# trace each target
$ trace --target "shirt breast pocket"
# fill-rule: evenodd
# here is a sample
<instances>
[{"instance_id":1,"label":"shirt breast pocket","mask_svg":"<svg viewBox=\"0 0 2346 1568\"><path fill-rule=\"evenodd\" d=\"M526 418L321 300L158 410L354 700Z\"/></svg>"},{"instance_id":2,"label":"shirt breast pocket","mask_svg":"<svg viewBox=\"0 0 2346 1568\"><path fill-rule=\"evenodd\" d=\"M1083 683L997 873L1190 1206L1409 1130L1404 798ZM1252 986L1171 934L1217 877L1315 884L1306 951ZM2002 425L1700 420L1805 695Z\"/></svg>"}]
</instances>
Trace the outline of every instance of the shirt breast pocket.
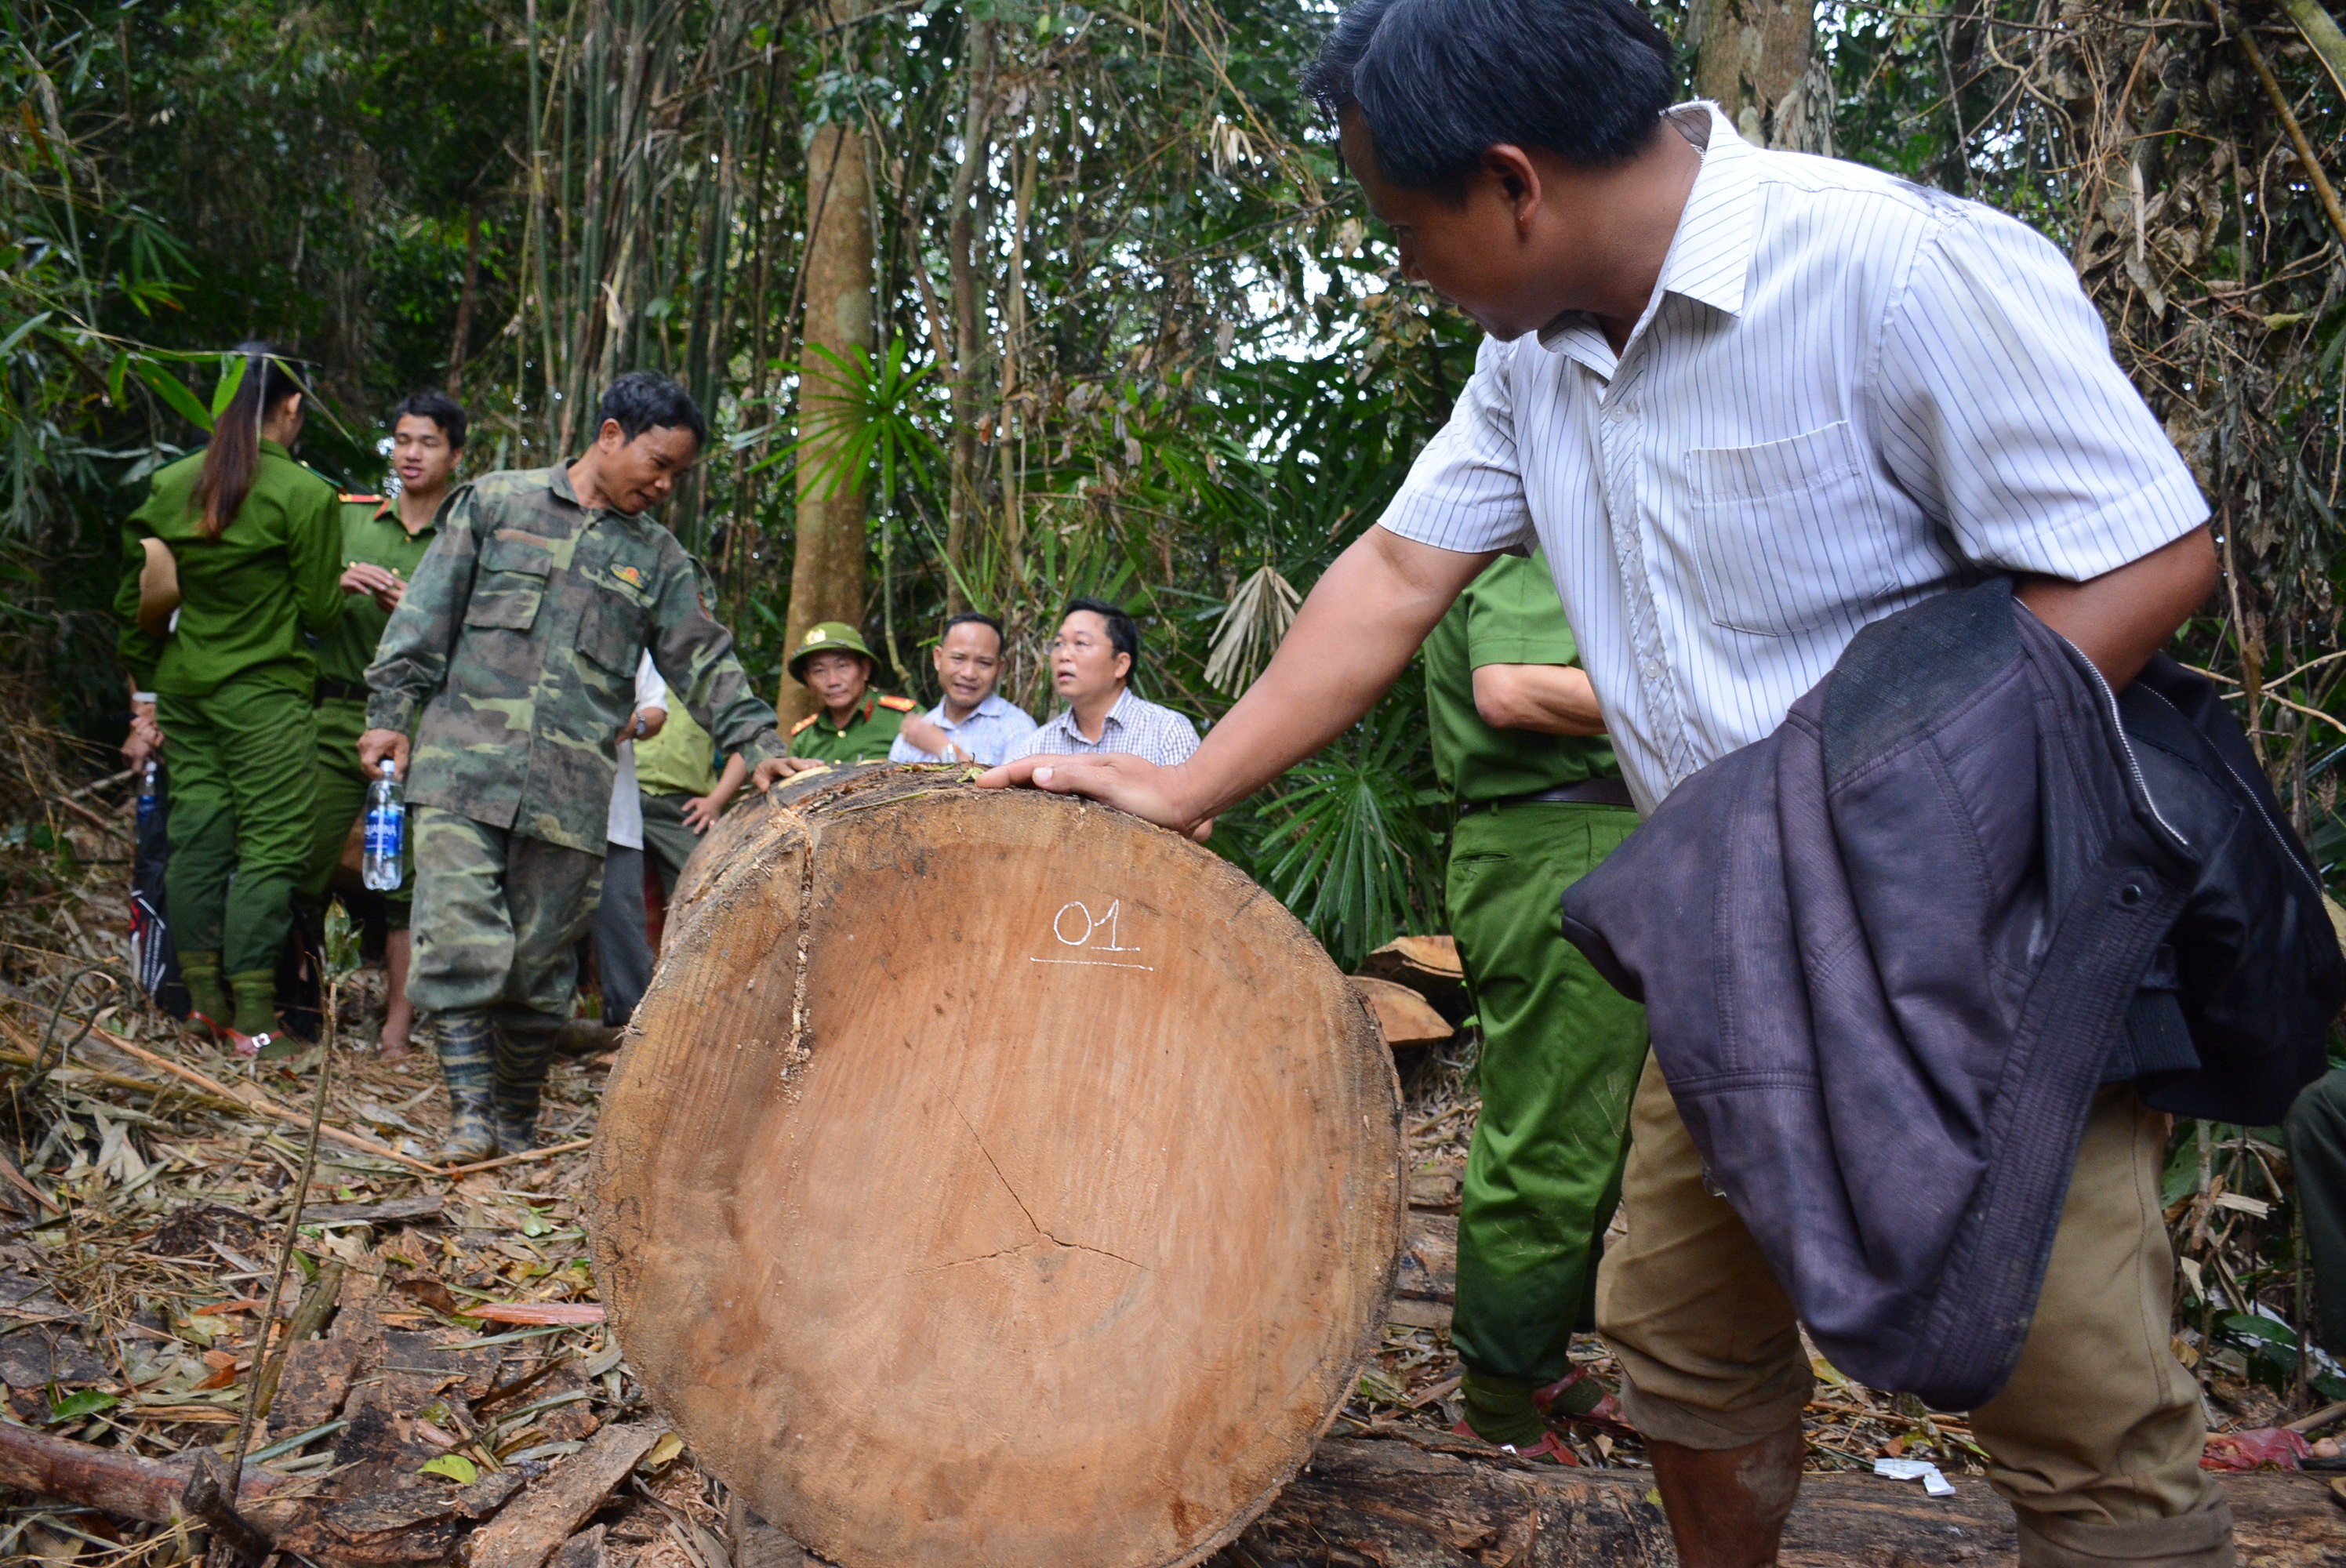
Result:
<instances>
[{"instance_id":1,"label":"shirt breast pocket","mask_svg":"<svg viewBox=\"0 0 2346 1568\"><path fill-rule=\"evenodd\" d=\"M527 632L533 626L543 602L551 566L551 554L541 545L495 535L483 545L479 567L464 618L465 626Z\"/></svg>"},{"instance_id":2,"label":"shirt breast pocket","mask_svg":"<svg viewBox=\"0 0 2346 1568\"><path fill-rule=\"evenodd\" d=\"M1787 439L1749 446L1695 449L1689 452L1690 542L1708 618L1726 629L1764 636L1792 636L1899 586L1894 552L1852 428L1843 420Z\"/></svg>"},{"instance_id":3,"label":"shirt breast pocket","mask_svg":"<svg viewBox=\"0 0 2346 1568\"><path fill-rule=\"evenodd\" d=\"M597 587L592 591L579 626L578 649L585 657L611 675L632 678L647 645L647 614L644 608L619 593Z\"/></svg>"}]
</instances>

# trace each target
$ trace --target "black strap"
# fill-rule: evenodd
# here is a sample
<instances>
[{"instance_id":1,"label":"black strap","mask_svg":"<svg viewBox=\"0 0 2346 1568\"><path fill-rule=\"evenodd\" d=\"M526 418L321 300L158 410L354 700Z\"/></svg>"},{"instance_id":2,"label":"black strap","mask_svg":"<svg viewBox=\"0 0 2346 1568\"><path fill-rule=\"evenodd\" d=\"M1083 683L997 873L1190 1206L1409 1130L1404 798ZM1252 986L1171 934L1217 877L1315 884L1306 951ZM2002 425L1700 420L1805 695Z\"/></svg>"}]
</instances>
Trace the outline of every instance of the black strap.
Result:
<instances>
[{"instance_id":1,"label":"black strap","mask_svg":"<svg viewBox=\"0 0 2346 1568\"><path fill-rule=\"evenodd\" d=\"M1504 797L1487 801L1460 801L1458 810L1462 816L1479 809L1538 803L1573 803L1632 808L1634 803L1626 783L1617 779L1592 778L1578 783L1541 791Z\"/></svg>"},{"instance_id":2,"label":"black strap","mask_svg":"<svg viewBox=\"0 0 2346 1568\"><path fill-rule=\"evenodd\" d=\"M354 686L321 677L315 682L313 706L332 700L366 702L370 696L369 688L363 686Z\"/></svg>"}]
</instances>

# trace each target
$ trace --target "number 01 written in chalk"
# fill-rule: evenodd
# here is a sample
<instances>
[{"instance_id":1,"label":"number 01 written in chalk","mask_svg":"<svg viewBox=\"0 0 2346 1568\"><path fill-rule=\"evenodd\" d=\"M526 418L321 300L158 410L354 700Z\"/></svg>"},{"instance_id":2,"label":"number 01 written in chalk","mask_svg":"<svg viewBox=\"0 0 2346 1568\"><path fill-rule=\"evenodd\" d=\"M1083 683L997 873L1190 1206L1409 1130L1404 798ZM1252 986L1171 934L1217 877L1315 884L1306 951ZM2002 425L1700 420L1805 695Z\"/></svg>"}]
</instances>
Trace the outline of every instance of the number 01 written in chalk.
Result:
<instances>
[{"instance_id":1,"label":"number 01 written in chalk","mask_svg":"<svg viewBox=\"0 0 2346 1568\"><path fill-rule=\"evenodd\" d=\"M1089 905L1081 901L1068 901L1054 913L1050 930L1059 948L1079 950L1076 953L1030 956L1031 962L1108 967L1152 971L1154 966L1137 962L1140 947L1123 942L1121 899L1111 900L1104 912L1095 915Z\"/></svg>"}]
</instances>

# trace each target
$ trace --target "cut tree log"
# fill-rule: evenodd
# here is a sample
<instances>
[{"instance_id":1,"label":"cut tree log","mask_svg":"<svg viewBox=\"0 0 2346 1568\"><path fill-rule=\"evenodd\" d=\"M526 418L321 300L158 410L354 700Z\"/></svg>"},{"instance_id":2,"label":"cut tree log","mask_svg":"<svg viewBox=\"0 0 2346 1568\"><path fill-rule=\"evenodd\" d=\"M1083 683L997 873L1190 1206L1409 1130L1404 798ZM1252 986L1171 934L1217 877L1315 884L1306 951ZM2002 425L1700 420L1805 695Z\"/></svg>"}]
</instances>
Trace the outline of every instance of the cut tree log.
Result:
<instances>
[{"instance_id":1,"label":"cut tree log","mask_svg":"<svg viewBox=\"0 0 2346 1568\"><path fill-rule=\"evenodd\" d=\"M1388 1047L1398 1050L1420 1048L1449 1038L1454 1032L1450 1023L1419 993L1399 983L1355 974L1348 982L1367 1004Z\"/></svg>"},{"instance_id":2,"label":"cut tree log","mask_svg":"<svg viewBox=\"0 0 2346 1568\"><path fill-rule=\"evenodd\" d=\"M1149 1568L1196 1562L1223 1543L1296 1472L1382 1335L1404 1204L1395 1073L1364 1006L1298 921L1230 865L1184 838L1092 803L1026 790L979 791L943 769L857 769L805 777L696 859L672 910L661 962L613 1075L597 1142L593 1233L601 1290L632 1368L697 1457L776 1528L842 1568Z\"/></svg>"},{"instance_id":3,"label":"cut tree log","mask_svg":"<svg viewBox=\"0 0 2346 1568\"><path fill-rule=\"evenodd\" d=\"M1463 1020L1469 1004L1462 963L1454 937L1447 935L1400 936L1367 955L1356 972L1358 976L1403 985L1423 996L1454 1023Z\"/></svg>"},{"instance_id":4,"label":"cut tree log","mask_svg":"<svg viewBox=\"0 0 2346 1568\"><path fill-rule=\"evenodd\" d=\"M1663 1512L1650 1501L1651 1471L1537 1469L1482 1461L1400 1440L1333 1439L1320 1443L1311 1466L1237 1543L1224 1561L1254 1568L1596 1568L1677 1562ZM1917 1483L1847 1473L1806 1476L1785 1533L1781 1561L1789 1568L1872 1568L1877 1564L2009 1563L2017 1552L2011 1512L1981 1479L1956 1477L1953 1498L1929 1499ZM2239 1560L2275 1568L2306 1568L2346 1561L2346 1512L2332 1504L2320 1477L2277 1475L2224 1476L2221 1485L2235 1512Z\"/></svg>"}]
</instances>

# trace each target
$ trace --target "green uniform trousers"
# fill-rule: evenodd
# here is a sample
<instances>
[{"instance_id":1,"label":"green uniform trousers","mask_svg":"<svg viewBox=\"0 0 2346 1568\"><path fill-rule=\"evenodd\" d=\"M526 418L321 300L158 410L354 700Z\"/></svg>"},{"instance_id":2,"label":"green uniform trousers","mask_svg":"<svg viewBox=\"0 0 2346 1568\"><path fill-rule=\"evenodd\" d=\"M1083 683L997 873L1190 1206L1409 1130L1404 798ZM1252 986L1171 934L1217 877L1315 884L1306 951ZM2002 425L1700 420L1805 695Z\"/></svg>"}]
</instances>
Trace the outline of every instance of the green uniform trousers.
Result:
<instances>
[{"instance_id":1,"label":"green uniform trousers","mask_svg":"<svg viewBox=\"0 0 2346 1568\"><path fill-rule=\"evenodd\" d=\"M168 740L170 860L166 875L167 912L180 952L219 952L227 976L273 975L291 925L292 899L307 860L315 793L313 715L309 695L265 674L234 677L200 697L158 693L156 718Z\"/></svg>"},{"instance_id":2,"label":"green uniform trousers","mask_svg":"<svg viewBox=\"0 0 2346 1568\"><path fill-rule=\"evenodd\" d=\"M1599 864L1638 823L1633 810L1603 805L1530 803L1477 809L1461 817L1454 833L1447 881L1449 916L1484 1036L1477 1071L1482 1104L1465 1168L1461 1202L1454 1342L1470 1370L1544 1384L1566 1373L1573 1329L1591 1317L1596 1255L1618 1199L1628 1112L1647 1045L1644 1009L1616 993L1563 936L1559 898L1570 884Z\"/></svg>"},{"instance_id":3,"label":"green uniform trousers","mask_svg":"<svg viewBox=\"0 0 2346 1568\"><path fill-rule=\"evenodd\" d=\"M316 799L309 860L302 886L303 894L321 904L330 891L352 826L363 811L372 781L359 762L356 743L366 728L364 701L335 698L323 701L316 708ZM414 881L413 823L403 842L401 887L382 893L390 930L407 929Z\"/></svg>"},{"instance_id":4,"label":"green uniform trousers","mask_svg":"<svg viewBox=\"0 0 2346 1568\"><path fill-rule=\"evenodd\" d=\"M663 898L671 898L683 866L701 840L683 820L682 811L688 795L646 792L641 795L644 849L658 877Z\"/></svg>"},{"instance_id":5,"label":"green uniform trousers","mask_svg":"<svg viewBox=\"0 0 2346 1568\"><path fill-rule=\"evenodd\" d=\"M415 1009L427 1013L481 1010L569 1017L576 980L576 944L592 927L600 895L603 857L484 824L445 809L421 805L413 811L416 882L413 911L413 957L407 993Z\"/></svg>"},{"instance_id":6,"label":"green uniform trousers","mask_svg":"<svg viewBox=\"0 0 2346 1568\"><path fill-rule=\"evenodd\" d=\"M2317 1316L2312 1327L2314 1339L2334 1357L2346 1358L2346 1068L2334 1069L2302 1091L2287 1116L2286 1133L2314 1278Z\"/></svg>"}]
</instances>

